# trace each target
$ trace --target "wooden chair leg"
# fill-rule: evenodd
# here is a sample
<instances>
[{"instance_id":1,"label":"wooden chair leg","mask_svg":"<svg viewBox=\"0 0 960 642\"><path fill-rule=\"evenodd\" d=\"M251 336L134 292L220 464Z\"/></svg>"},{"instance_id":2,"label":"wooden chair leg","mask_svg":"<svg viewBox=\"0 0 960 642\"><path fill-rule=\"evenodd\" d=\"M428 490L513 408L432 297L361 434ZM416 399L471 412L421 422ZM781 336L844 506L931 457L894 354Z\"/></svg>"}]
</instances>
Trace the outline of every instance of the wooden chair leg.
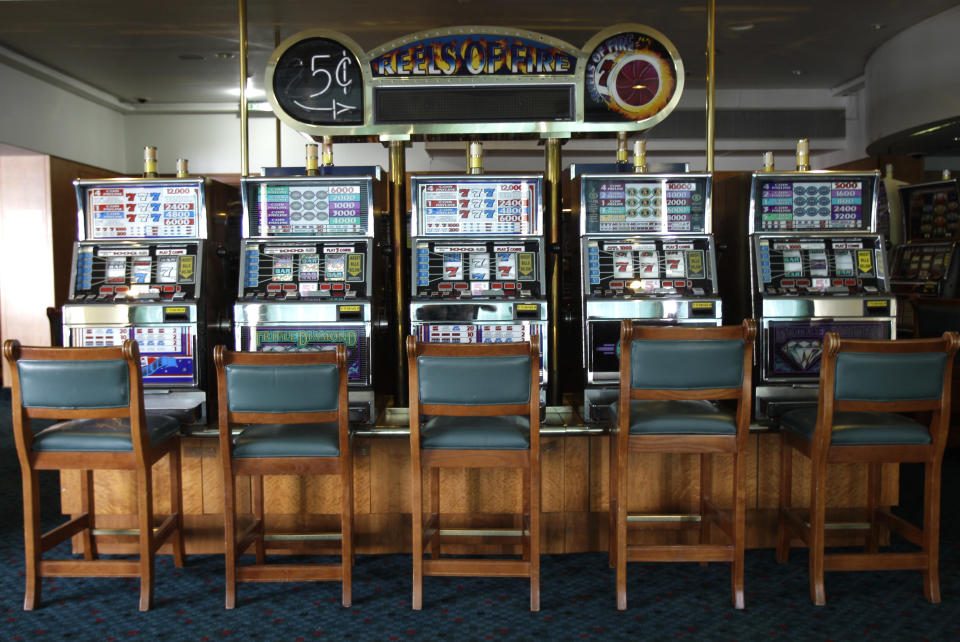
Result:
<instances>
[{"instance_id":1,"label":"wooden chair leg","mask_svg":"<svg viewBox=\"0 0 960 642\"><path fill-rule=\"evenodd\" d=\"M225 609L235 609L236 602L237 580L236 502L235 485L236 481L231 471L227 471L224 482L224 542L225 564Z\"/></svg>"},{"instance_id":2,"label":"wooden chair leg","mask_svg":"<svg viewBox=\"0 0 960 642\"><path fill-rule=\"evenodd\" d=\"M791 508L792 504L792 448L787 441L785 435L781 432L780 443L780 450L781 456L779 486L779 504L776 557L777 562L786 563L789 559L791 535L788 524L787 515Z\"/></svg>"},{"instance_id":3,"label":"wooden chair leg","mask_svg":"<svg viewBox=\"0 0 960 642\"><path fill-rule=\"evenodd\" d=\"M342 606L347 607L352 606L352 570L354 554L353 539L353 473L351 461L351 457L344 457L341 463L342 468L341 479L341 568L342 590Z\"/></svg>"},{"instance_id":4,"label":"wooden chair leg","mask_svg":"<svg viewBox=\"0 0 960 642\"><path fill-rule=\"evenodd\" d=\"M32 470L22 471L22 483L24 518L24 530L26 581L24 603L23 607L24 611L30 611L40 604L41 596L41 582L40 563L42 555L38 475L36 471Z\"/></svg>"},{"instance_id":5,"label":"wooden chair leg","mask_svg":"<svg viewBox=\"0 0 960 642\"><path fill-rule=\"evenodd\" d=\"M699 541L701 545L709 544L710 526L710 520L706 519L707 509L707 503L712 499L712 455L705 453L700 453L700 501L699 512L700 516ZM709 562L701 562L700 567L706 567Z\"/></svg>"},{"instance_id":6,"label":"wooden chair leg","mask_svg":"<svg viewBox=\"0 0 960 642\"><path fill-rule=\"evenodd\" d=\"M264 510L264 498L263 475L253 475L251 478L251 490L254 519L258 524L255 541L256 564L262 565L266 563L265 552L265 544L264 537L265 533Z\"/></svg>"},{"instance_id":7,"label":"wooden chair leg","mask_svg":"<svg viewBox=\"0 0 960 642\"><path fill-rule=\"evenodd\" d=\"M531 527L530 521L527 517L531 515L531 490L530 475L525 472L522 475L522 509L520 514L515 517L515 525L522 531ZM521 536L522 559L529 562L531 558L531 537Z\"/></svg>"},{"instance_id":8,"label":"wooden chair leg","mask_svg":"<svg viewBox=\"0 0 960 642\"><path fill-rule=\"evenodd\" d=\"M182 568L185 561L185 556L182 496L182 487L180 445L178 440L169 453L170 477L170 500L171 512L175 514L176 529L171 542L175 567Z\"/></svg>"},{"instance_id":9,"label":"wooden chair leg","mask_svg":"<svg viewBox=\"0 0 960 642\"><path fill-rule=\"evenodd\" d=\"M826 494L825 490L826 464L825 454L811 459L810 535L809 540L809 578L811 598L815 605L820 606L825 605L824 568L825 528L825 510Z\"/></svg>"},{"instance_id":10,"label":"wooden chair leg","mask_svg":"<svg viewBox=\"0 0 960 642\"><path fill-rule=\"evenodd\" d=\"M139 557L141 590L140 594L139 611L148 611L152 606L154 579L153 518L152 468L137 470L138 484Z\"/></svg>"},{"instance_id":11,"label":"wooden chair leg","mask_svg":"<svg viewBox=\"0 0 960 642\"><path fill-rule=\"evenodd\" d=\"M616 514L617 508L617 498L616 494L618 488L616 463L617 459L616 451L617 439L615 435L608 436L609 452L609 463L608 467L609 477L609 510L608 519L609 523L608 542L608 564L610 568L616 568L617 542L616 544L617 524Z\"/></svg>"},{"instance_id":12,"label":"wooden chair leg","mask_svg":"<svg viewBox=\"0 0 960 642\"><path fill-rule=\"evenodd\" d=\"M618 449L616 460L617 499L616 514L615 537L616 545L615 574L617 610L623 610L627 609L626 576L627 554L627 513L628 499L626 474L628 453L626 448L622 452Z\"/></svg>"},{"instance_id":13,"label":"wooden chair leg","mask_svg":"<svg viewBox=\"0 0 960 642\"><path fill-rule=\"evenodd\" d=\"M530 612L536 612L540 610L540 509L541 487L539 459L535 457L529 469L529 502L530 510L529 514L530 532L529 538L530 558Z\"/></svg>"},{"instance_id":14,"label":"wooden chair leg","mask_svg":"<svg viewBox=\"0 0 960 642\"><path fill-rule=\"evenodd\" d=\"M440 471L439 467L430 468L431 515L436 517L435 528L431 537L430 550L430 555L431 559L439 559L440 555Z\"/></svg>"},{"instance_id":15,"label":"wooden chair leg","mask_svg":"<svg viewBox=\"0 0 960 642\"><path fill-rule=\"evenodd\" d=\"M424 546L423 535L422 472L418 458L412 465L412 550L413 571L412 576L412 610L422 610L423 559L423 552Z\"/></svg>"},{"instance_id":16,"label":"wooden chair leg","mask_svg":"<svg viewBox=\"0 0 960 642\"><path fill-rule=\"evenodd\" d=\"M734 485L733 494L734 500L732 529L733 555L731 575L732 579L732 596L733 604L736 609L745 609L744 580L745 523L746 498L745 493L745 458L743 452L736 452L734 456Z\"/></svg>"},{"instance_id":17,"label":"wooden chair leg","mask_svg":"<svg viewBox=\"0 0 960 642\"><path fill-rule=\"evenodd\" d=\"M868 466L867 497L867 519L870 526L866 536L865 548L867 553L874 554L879 551L880 531L881 528L876 517L876 514L879 507L881 488L881 464L877 462L871 462Z\"/></svg>"},{"instance_id":18,"label":"wooden chair leg","mask_svg":"<svg viewBox=\"0 0 960 642\"><path fill-rule=\"evenodd\" d=\"M925 463L923 532L922 536L923 550L926 556L926 567L923 572L924 594L927 600L933 603L937 603L941 601L938 570L941 478L942 458L938 457L933 461Z\"/></svg>"},{"instance_id":19,"label":"wooden chair leg","mask_svg":"<svg viewBox=\"0 0 960 642\"><path fill-rule=\"evenodd\" d=\"M98 554L96 546L96 540L93 535L93 531L95 527L95 507L93 470L80 470L81 487L80 491L81 507L81 513L87 514L88 527L82 531L81 537L84 550L84 559L93 561L98 558Z\"/></svg>"}]
</instances>

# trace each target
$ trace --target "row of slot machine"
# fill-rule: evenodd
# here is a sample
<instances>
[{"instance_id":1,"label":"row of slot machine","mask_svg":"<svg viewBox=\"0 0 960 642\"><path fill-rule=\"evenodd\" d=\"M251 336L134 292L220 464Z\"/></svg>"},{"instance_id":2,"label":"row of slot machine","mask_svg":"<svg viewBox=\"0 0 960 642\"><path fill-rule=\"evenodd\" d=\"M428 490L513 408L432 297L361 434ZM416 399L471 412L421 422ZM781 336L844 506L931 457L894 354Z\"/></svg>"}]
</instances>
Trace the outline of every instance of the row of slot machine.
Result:
<instances>
[{"instance_id":1,"label":"row of slot machine","mask_svg":"<svg viewBox=\"0 0 960 642\"><path fill-rule=\"evenodd\" d=\"M76 180L80 222L68 302L63 307L63 344L77 346L115 345L130 337L140 344L147 408L206 408L215 395L208 356L216 342L251 351L304 351L345 343L348 350L351 420L364 425L377 421L374 351L394 352L377 342L378 304L388 286L377 241L377 196L382 188L380 168L328 168L319 176L267 176L241 179L241 230L232 234L224 213L236 196L229 187L203 178ZM722 287L718 281L710 173L588 172L572 177L571 220L576 221L576 257L579 284L578 349L550 354L547 261L550 251L545 234L542 174L425 174L410 178L409 330L423 341L472 343L538 340L541 350L541 383L545 390L551 359L567 360L577 352L582 370L584 420L606 421L618 380L617 344L621 319L640 319L651 324L720 325L723 321ZM773 417L783 408L815 399L822 337L831 330L847 337L895 338L897 303L888 273L886 248L878 227L878 172L762 172L752 177L749 222L751 313L761 326L757 382L758 413ZM914 275L913 291L945 293L941 285L956 281L956 239L922 238L896 249L896 274ZM940 229L957 231L957 200L927 186L907 197L918 202L918 220L944 205Z\"/></svg>"}]
</instances>

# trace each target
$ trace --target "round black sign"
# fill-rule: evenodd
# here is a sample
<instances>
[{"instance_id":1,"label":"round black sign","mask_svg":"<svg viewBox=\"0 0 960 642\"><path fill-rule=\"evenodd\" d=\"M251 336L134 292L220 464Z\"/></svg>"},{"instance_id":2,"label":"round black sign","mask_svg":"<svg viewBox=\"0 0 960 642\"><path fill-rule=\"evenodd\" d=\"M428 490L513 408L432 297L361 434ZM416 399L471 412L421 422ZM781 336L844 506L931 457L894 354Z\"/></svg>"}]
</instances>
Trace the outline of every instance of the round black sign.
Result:
<instances>
[{"instance_id":1,"label":"round black sign","mask_svg":"<svg viewBox=\"0 0 960 642\"><path fill-rule=\"evenodd\" d=\"M295 43L280 55L273 74L273 92L277 103L290 116L300 122L315 125L362 125L364 121L363 79L358 60L349 48L334 40L322 37L311 37Z\"/></svg>"}]
</instances>

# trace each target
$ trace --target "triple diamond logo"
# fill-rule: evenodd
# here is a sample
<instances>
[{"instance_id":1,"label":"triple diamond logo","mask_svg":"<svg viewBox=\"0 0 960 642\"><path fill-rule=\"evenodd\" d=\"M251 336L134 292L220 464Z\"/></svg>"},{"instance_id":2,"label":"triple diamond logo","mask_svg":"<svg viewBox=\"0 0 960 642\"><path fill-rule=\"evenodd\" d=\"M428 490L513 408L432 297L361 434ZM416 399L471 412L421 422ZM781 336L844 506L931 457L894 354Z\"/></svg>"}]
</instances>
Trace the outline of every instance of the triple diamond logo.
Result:
<instances>
[{"instance_id":1,"label":"triple diamond logo","mask_svg":"<svg viewBox=\"0 0 960 642\"><path fill-rule=\"evenodd\" d=\"M800 370L805 371L809 371L819 362L822 352L822 343L815 340L801 340L787 341L781 348L781 353L795 366Z\"/></svg>"}]
</instances>

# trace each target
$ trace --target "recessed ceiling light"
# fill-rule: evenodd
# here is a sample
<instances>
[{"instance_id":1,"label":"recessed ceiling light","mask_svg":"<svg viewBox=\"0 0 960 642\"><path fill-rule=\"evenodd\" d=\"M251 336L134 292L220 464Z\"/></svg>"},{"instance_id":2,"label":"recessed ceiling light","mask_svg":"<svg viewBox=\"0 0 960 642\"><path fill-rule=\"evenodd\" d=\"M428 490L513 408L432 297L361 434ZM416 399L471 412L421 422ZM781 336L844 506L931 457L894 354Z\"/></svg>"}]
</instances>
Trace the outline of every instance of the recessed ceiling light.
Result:
<instances>
[{"instance_id":1,"label":"recessed ceiling light","mask_svg":"<svg viewBox=\"0 0 960 642\"><path fill-rule=\"evenodd\" d=\"M186 53L184 54L179 54L178 57L180 60L187 61L200 61L204 60L204 56L199 54Z\"/></svg>"},{"instance_id":2,"label":"recessed ceiling light","mask_svg":"<svg viewBox=\"0 0 960 642\"><path fill-rule=\"evenodd\" d=\"M793 69L791 73L795 76L799 77L800 76L804 75L805 71L802 69Z\"/></svg>"},{"instance_id":3,"label":"recessed ceiling light","mask_svg":"<svg viewBox=\"0 0 960 642\"><path fill-rule=\"evenodd\" d=\"M742 23L738 24L729 25L728 28L730 31L739 32L745 32L751 30L756 26L752 23Z\"/></svg>"},{"instance_id":4,"label":"recessed ceiling light","mask_svg":"<svg viewBox=\"0 0 960 642\"><path fill-rule=\"evenodd\" d=\"M226 60L235 58L237 54L233 52L219 52L214 55L219 59Z\"/></svg>"},{"instance_id":5,"label":"recessed ceiling light","mask_svg":"<svg viewBox=\"0 0 960 642\"><path fill-rule=\"evenodd\" d=\"M887 25L880 23L872 23L870 26L871 29L877 31L884 29Z\"/></svg>"}]
</instances>

